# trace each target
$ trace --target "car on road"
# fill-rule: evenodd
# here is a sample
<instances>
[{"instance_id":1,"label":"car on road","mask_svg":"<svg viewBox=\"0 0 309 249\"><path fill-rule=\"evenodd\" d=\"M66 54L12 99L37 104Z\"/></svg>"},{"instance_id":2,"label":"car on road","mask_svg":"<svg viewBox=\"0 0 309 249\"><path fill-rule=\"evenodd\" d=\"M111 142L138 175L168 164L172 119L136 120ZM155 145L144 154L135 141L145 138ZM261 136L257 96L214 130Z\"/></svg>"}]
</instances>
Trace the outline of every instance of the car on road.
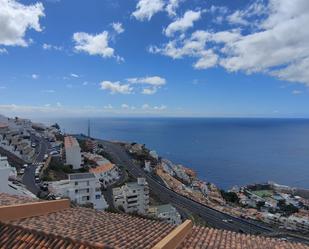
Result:
<instances>
[{"instance_id":1,"label":"car on road","mask_svg":"<svg viewBox=\"0 0 309 249\"><path fill-rule=\"evenodd\" d=\"M25 164L21 167L24 169L26 169L28 166L28 164Z\"/></svg>"},{"instance_id":2,"label":"car on road","mask_svg":"<svg viewBox=\"0 0 309 249\"><path fill-rule=\"evenodd\" d=\"M21 175L25 173L25 169L23 168L21 168L19 172L20 175L21 173Z\"/></svg>"},{"instance_id":3,"label":"car on road","mask_svg":"<svg viewBox=\"0 0 309 249\"><path fill-rule=\"evenodd\" d=\"M35 183L40 183L40 181L39 177L35 177Z\"/></svg>"},{"instance_id":4,"label":"car on road","mask_svg":"<svg viewBox=\"0 0 309 249\"><path fill-rule=\"evenodd\" d=\"M31 147L35 148L36 147L36 143L33 143L32 142Z\"/></svg>"},{"instance_id":5,"label":"car on road","mask_svg":"<svg viewBox=\"0 0 309 249\"><path fill-rule=\"evenodd\" d=\"M44 191L48 191L48 183L40 183L39 185L40 189Z\"/></svg>"}]
</instances>

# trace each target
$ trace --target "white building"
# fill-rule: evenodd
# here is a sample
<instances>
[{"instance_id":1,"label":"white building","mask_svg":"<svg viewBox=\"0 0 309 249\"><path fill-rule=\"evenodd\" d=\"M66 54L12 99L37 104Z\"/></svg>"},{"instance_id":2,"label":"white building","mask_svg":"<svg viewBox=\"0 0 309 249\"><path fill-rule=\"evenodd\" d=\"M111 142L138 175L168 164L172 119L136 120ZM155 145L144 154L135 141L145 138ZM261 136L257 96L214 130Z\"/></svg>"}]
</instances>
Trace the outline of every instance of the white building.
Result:
<instances>
[{"instance_id":1,"label":"white building","mask_svg":"<svg viewBox=\"0 0 309 249\"><path fill-rule=\"evenodd\" d=\"M95 178L94 174L90 173L78 173L74 174L68 174L69 180L63 180L55 182L49 182L49 191L54 194L60 196L69 198L73 201L80 205L92 204L94 209L100 209L98 210L106 209L108 206L101 192L100 186L100 182Z\"/></svg>"},{"instance_id":2,"label":"white building","mask_svg":"<svg viewBox=\"0 0 309 249\"><path fill-rule=\"evenodd\" d=\"M8 162L6 157L1 157L0 155L0 192L15 195L28 196L33 198L37 197L29 191L21 184L16 181L13 180L16 179L16 170L15 168L10 166Z\"/></svg>"},{"instance_id":3,"label":"white building","mask_svg":"<svg viewBox=\"0 0 309 249\"><path fill-rule=\"evenodd\" d=\"M182 223L181 217L175 207L174 207L170 204L164 204L166 205L154 206L149 208L149 214L158 218L166 222L174 225L178 225Z\"/></svg>"},{"instance_id":4,"label":"white building","mask_svg":"<svg viewBox=\"0 0 309 249\"><path fill-rule=\"evenodd\" d=\"M104 188L112 184L118 180L119 179L119 175L117 167L113 164L108 161L109 162L103 163L103 164L89 170L89 172L94 174L96 178L100 181Z\"/></svg>"},{"instance_id":5,"label":"white building","mask_svg":"<svg viewBox=\"0 0 309 249\"><path fill-rule=\"evenodd\" d=\"M78 169L82 167L83 165L83 158L81 153L81 149L78 142L75 137L70 136L66 136L64 142L65 148L66 164L71 165L72 165L73 169Z\"/></svg>"},{"instance_id":6,"label":"white building","mask_svg":"<svg viewBox=\"0 0 309 249\"><path fill-rule=\"evenodd\" d=\"M113 191L113 197L114 205L116 208L123 207L124 211L128 213L136 212L140 214L146 214L148 213L149 205L149 188L145 178L138 178L138 182L130 182L118 188L114 188Z\"/></svg>"}]
</instances>

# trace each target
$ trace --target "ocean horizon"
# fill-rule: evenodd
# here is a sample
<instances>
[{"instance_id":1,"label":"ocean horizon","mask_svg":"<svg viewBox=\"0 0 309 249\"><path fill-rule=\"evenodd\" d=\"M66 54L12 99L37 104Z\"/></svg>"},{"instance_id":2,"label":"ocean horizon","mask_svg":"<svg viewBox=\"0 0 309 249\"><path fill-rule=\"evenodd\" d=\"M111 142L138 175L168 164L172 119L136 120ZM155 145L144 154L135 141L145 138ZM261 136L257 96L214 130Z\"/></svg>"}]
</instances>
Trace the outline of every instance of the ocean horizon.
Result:
<instances>
[{"instance_id":1,"label":"ocean horizon","mask_svg":"<svg viewBox=\"0 0 309 249\"><path fill-rule=\"evenodd\" d=\"M145 144L147 148L157 151L160 156L193 169L197 172L200 179L211 182L224 189L229 189L235 185L240 186L253 183L262 183L271 181L290 186L309 189L309 119L275 118L90 118L91 136L97 138L109 140L117 140L129 142L136 142ZM49 124L57 122L66 133L87 134L88 118L58 118L51 120L40 120Z\"/></svg>"}]
</instances>

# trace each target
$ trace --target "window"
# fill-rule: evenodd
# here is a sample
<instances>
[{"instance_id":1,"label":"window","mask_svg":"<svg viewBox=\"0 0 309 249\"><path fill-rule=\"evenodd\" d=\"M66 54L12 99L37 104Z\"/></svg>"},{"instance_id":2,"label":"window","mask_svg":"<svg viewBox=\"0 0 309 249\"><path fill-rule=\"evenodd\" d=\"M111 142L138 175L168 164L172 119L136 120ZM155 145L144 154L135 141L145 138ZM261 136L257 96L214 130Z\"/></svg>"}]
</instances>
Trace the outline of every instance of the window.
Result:
<instances>
[{"instance_id":1,"label":"window","mask_svg":"<svg viewBox=\"0 0 309 249\"><path fill-rule=\"evenodd\" d=\"M96 199L100 199L101 197L101 195L96 195Z\"/></svg>"},{"instance_id":2,"label":"window","mask_svg":"<svg viewBox=\"0 0 309 249\"><path fill-rule=\"evenodd\" d=\"M75 191L76 195L78 193L78 189L76 189Z\"/></svg>"},{"instance_id":3,"label":"window","mask_svg":"<svg viewBox=\"0 0 309 249\"><path fill-rule=\"evenodd\" d=\"M88 202L90 199L90 197L88 195L87 198Z\"/></svg>"},{"instance_id":4,"label":"window","mask_svg":"<svg viewBox=\"0 0 309 249\"><path fill-rule=\"evenodd\" d=\"M90 191L89 187L88 189L87 187L87 193L91 192Z\"/></svg>"},{"instance_id":5,"label":"window","mask_svg":"<svg viewBox=\"0 0 309 249\"><path fill-rule=\"evenodd\" d=\"M77 180L75 183L75 186L79 185L78 184Z\"/></svg>"}]
</instances>

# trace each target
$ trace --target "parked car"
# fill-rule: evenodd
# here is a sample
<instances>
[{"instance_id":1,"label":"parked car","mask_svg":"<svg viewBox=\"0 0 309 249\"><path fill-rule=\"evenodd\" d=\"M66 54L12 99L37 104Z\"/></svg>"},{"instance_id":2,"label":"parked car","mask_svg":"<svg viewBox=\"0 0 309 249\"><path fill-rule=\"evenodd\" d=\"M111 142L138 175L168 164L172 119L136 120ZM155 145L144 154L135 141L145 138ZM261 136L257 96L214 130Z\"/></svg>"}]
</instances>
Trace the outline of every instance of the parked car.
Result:
<instances>
[{"instance_id":1,"label":"parked car","mask_svg":"<svg viewBox=\"0 0 309 249\"><path fill-rule=\"evenodd\" d=\"M39 177L35 177L35 183L40 183L40 181Z\"/></svg>"},{"instance_id":2,"label":"parked car","mask_svg":"<svg viewBox=\"0 0 309 249\"><path fill-rule=\"evenodd\" d=\"M21 167L24 169L26 169L28 166L28 164L25 164Z\"/></svg>"},{"instance_id":3,"label":"parked car","mask_svg":"<svg viewBox=\"0 0 309 249\"><path fill-rule=\"evenodd\" d=\"M25 169L23 168L21 168L19 172L19 174L24 174L25 173Z\"/></svg>"}]
</instances>

